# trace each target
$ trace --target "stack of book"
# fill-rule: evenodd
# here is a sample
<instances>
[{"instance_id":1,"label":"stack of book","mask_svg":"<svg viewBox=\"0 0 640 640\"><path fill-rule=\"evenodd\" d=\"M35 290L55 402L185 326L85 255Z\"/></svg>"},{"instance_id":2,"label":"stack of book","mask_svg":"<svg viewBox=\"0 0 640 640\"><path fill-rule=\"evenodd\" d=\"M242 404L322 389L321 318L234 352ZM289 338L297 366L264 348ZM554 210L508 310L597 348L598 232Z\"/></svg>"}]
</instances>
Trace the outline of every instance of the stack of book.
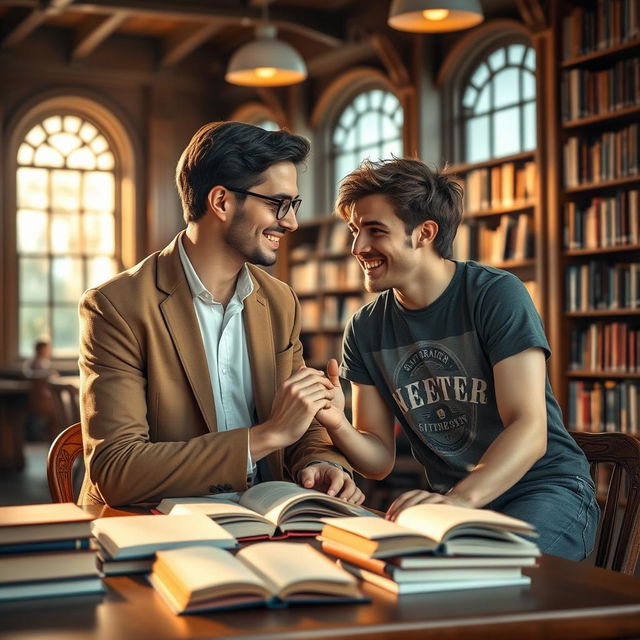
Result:
<instances>
[{"instance_id":1,"label":"stack of book","mask_svg":"<svg viewBox=\"0 0 640 640\"><path fill-rule=\"evenodd\" d=\"M193 613L255 606L282 607L290 604L341 603L368 602L359 590L356 579L309 545L286 542L264 542L246 546L234 556L227 551L208 547L191 547L158 552L149 581L174 613Z\"/></svg>"},{"instance_id":2,"label":"stack of book","mask_svg":"<svg viewBox=\"0 0 640 640\"><path fill-rule=\"evenodd\" d=\"M90 544L91 535L90 528L92 517L73 503L57 503L0 507L0 601L33 598L98 593L104 589L96 567L96 555Z\"/></svg>"},{"instance_id":3,"label":"stack of book","mask_svg":"<svg viewBox=\"0 0 640 640\"><path fill-rule=\"evenodd\" d=\"M174 516L160 515L137 515L100 518L93 521L92 532L96 539L98 550L98 567L104 576L149 572L157 551L182 547L203 546L226 549L235 548L238 542L230 533L202 514L191 514Z\"/></svg>"},{"instance_id":4,"label":"stack of book","mask_svg":"<svg viewBox=\"0 0 640 640\"><path fill-rule=\"evenodd\" d=\"M420 504L402 511L395 522L378 518L354 518L326 519L320 538L324 552L338 559L342 567L363 580L398 594L422 593L426 592L529 584L530 578L522 573L522 567L534 566L540 553L536 544L520 535L535 536L534 528L523 521L484 509L471 509L441 504Z\"/></svg>"}]
</instances>

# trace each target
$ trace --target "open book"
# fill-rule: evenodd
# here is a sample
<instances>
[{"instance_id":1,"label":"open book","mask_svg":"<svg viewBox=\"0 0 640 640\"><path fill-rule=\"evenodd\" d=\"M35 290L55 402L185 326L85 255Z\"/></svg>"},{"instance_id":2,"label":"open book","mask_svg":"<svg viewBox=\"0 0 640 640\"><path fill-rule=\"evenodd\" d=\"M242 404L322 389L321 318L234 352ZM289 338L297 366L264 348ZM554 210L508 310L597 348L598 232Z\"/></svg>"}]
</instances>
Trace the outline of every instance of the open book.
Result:
<instances>
[{"instance_id":1,"label":"open book","mask_svg":"<svg viewBox=\"0 0 640 640\"><path fill-rule=\"evenodd\" d=\"M283 542L264 542L247 546L235 555L223 550L206 547L193 547L158 552L149 580L174 613L189 613L260 605L277 606L294 603L368 602L360 592L355 579L309 545Z\"/></svg>"},{"instance_id":2,"label":"open book","mask_svg":"<svg viewBox=\"0 0 640 640\"><path fill-rule=\"evenodd\" d=\"M201 545L223 548L233 548L237 546L236 539L224 529L209 519L199 514L172 517L163 515L137 515L99 518L93 522L92 531L102 550L108 554L109 558L116 560L149 557L159 550Z\"/></svg>"},{"instance_id":3,"label":"open book","mask_svg":"<svg viewBox=\"0 0 640 640\"><path fill-rule=\"evenodd\" d=\"M289 535L304 532L318 533L322 530L323 524L321 518L326 517L351 516L366 516L375 517L366 509L312 489L306 489L293 483L280 481L269 481L254 486L238 495L237 500L223 499L212 496L205 496L194 498L171 498L162 500L157 507L158 512L174 515L193 513L201 513L207 515L237 538L262 537L273 537L279 534Z\"/></svg>"},{"instance_id":4,"label":"open book","mask_svg":"<svg viewBox=\"0 0 640 640\"><path fill-rule=\"evenodd\" d=\"M538 556L540 552L536 544L516 534L536 536L534 528L526 522L487 509L473 509L443 504L419 504L408 508L401 512L395 522L376 518L347 518L327 520L321 534L321 539L343 544L371 557L381 558L425 552L449 555L523 556Z\"/></svg>"}]
</instances>

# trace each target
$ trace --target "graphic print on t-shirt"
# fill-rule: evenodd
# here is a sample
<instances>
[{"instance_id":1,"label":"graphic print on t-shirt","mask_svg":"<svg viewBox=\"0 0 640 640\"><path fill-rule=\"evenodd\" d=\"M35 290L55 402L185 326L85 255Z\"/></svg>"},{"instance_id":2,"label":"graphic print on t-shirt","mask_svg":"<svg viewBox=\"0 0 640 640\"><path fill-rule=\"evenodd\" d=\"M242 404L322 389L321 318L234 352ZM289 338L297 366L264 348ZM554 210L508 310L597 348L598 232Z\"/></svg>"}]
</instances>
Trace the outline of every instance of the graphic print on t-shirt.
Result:
<instances>
[{"instance_id":1,"label":"graphic print on t-shirt","mask_svg":"<svg viewBox=\"0 0 640 640\"><path fill-rule=\"evenodd\" d=\"M394 357L396 364L393 375L392 395L410 425L428 447L442 457L459 456L475 442L477 429L478 406L487 404L487 384L486 380L469 375L464 365L451 349L441 342L420 341L407 347L399 348L395 354L381 352L382 357Z\"/></svg>"}]
</instances>

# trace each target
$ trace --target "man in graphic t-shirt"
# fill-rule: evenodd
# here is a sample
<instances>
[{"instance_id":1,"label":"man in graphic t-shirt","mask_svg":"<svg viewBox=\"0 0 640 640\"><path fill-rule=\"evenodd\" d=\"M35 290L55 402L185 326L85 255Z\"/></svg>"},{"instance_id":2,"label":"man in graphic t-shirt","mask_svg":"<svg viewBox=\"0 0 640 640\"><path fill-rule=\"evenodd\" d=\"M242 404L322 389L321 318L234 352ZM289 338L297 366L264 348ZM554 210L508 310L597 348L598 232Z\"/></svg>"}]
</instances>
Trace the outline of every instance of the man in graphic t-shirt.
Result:
<instances>
[{"instance_id":1,"label":"man in graphic t-shirt","mask_svg":"<svg viewBox=\"0 0 640 640\"><path fill-rule=\"evenodd\" d=\"M346 420L340 402L316 415L356 470L368 477L383 478L393 469L395 454L393 422L397 418L410 441L414 456L424 465L430 491L414 490L401 495L390 507L386 517L393 519L406 507L427 501L488 508L534 523L540 535L537 541L543 552L577 560L584 559L593 546L599 513L586 459L566 430L546 374L546 359L551 355L540 318L524 285L513 274L473 262L456 262L451 259L452 243L462 215L462 189L449 176L433 171L417 160L398 159L364 163L341 182L336 210L346 220L353 235L352 252L364 271L366 289L381 295L354 315L345 332L341 375L352 383L353 426ZM328 364L328 376L339 387L336 360Z\"/></svg>"}]
</instances>

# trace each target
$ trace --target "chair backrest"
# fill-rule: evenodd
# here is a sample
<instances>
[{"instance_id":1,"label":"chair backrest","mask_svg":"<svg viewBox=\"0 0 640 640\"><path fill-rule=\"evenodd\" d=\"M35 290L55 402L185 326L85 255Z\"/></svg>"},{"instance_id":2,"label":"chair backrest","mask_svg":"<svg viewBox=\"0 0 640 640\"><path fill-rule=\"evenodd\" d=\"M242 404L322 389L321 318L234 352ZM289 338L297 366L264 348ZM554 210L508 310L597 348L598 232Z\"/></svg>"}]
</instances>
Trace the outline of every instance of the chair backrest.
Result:
<instances>
[{"instance_id":1,"label":"chair backrest","mask_svg":"<svg viewBox=\"0 0 640 640\"><path fill-rule=\"evenodd\" d=\"M49 450L47 462L47 476L52 502L74 502L73 473L73 463L83 451L81 424L77 422L60 432L53 442Z\"/></svg>"},{"instance_id":2,"label":"chair backrest","mask_svg":"<svg viewBox=\"0 0 640 640\"><path fill-rule=\"evenodd\" d=\"M604 497L604 505L599 526L599 534L594 565L628 574L634 575L640 552L640 523L639 519L640 505L640 441L633 436L621 433L594 433L570 432L584 452L590 464L591 474L598 491L598 495ZM598 473L599 465L608 467L610 474ZM598 486L598 481L607 487Z\"/></svg>"},{"instance_id":3,"label":"chair backrest","mask_svg":"<svg viewBox=\"0 0 640 640\"><path fill-rule=\"evenodd\" d=\"M48 380L48 385L52 395L57 430L59 431L67 425L73 424L80 421L79 397L79 389L77 385L53 378Z\"/></svg>"}]
</instances>

